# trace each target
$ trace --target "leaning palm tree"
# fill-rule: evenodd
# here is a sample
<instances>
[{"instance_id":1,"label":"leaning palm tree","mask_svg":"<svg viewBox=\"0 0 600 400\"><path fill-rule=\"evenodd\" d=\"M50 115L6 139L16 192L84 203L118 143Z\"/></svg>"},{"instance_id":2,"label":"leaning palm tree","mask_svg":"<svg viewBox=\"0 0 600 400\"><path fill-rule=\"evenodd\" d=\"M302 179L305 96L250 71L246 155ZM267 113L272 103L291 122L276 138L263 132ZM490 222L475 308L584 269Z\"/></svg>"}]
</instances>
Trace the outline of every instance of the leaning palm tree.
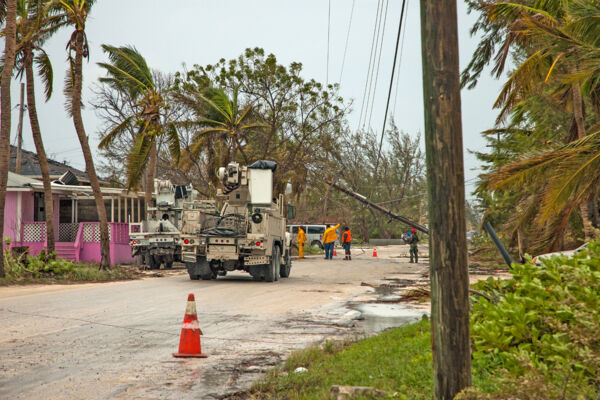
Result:
<instances>
[{"instance_id":1,"label":"leaning palm tree","mask_svg":"<svg viewBox=\"0 0 600 400\"><path fill-rule=\"evenodd\" d=\"M486 7L492 20L505 20L507 25L508 34L500 52L496 58L496 69L501 72L510 48L514 43L526 50L527 55L512 74L504 86L495 104L501 110L498 123L509 113L515 111L521 103L539 88L550 91L572 114L571 129L566 136L569 141L578 140L570 149L576 152L586 135L585 116L585 100L600 109L600 22L600 3L592 0L581 0L574 2L565 2L557 0L547 1L540 0L528 5L501 1L489 3ZM594 232L590 217L590 211L596 204L597 194L587 190L582 198L571 184L565 184L556 189L557 182L563 182L559 175L555 175L549 188L543 187L544 193L561 193L553 200L545 194L546 205L541 215L549 219L556 206L555 202L562 196L572 196L569 205L579 207L583 222L586 239L594 238ZM535 164L535 170L558 154L563 154L566 150L562 149L557 153L551 152L529 157L501 169L498 174L508 179L508 174L519 176ZM565 176L570 176L569 167L563 164ZM569 212L559 219L561 224L566 222L566 216ZM568 165L573 165L573 160L570 156Z\"/></svg>"},{"instance_id":2,"label":"leaning palm tree","mask_svg":"<svg viewBox=\"0 0 600 400\"><path fill-rule=\"evenodd\" d=\"M552 227L548 232L563 232L568 222L569 215L579 207L583 212L588 213L589 200L597 197L600 193L600 131L546 152L525 155L522 159L506 165L494 171L485 178L485 183L492 189L518 189L539 183L540 181L547 182L535 205L536 211L536 219L539 227L547 227L549 222ZM584 225L584 233L587 240L594 239L600 239L600 231L593 226L588 219L582 217ZM547 242L556 242L560 235L555 234L554 238L548 237Z\"/></svg>"},{"instance_id":3,"label":"leaning palm tree","mask_svg":"<svg viewBox=\"0 0 600 400\"><path fill-rule=\"evenodd\" d=\"M10 156L9 146L10 140L11 118L11 105L10 88L13 69L15 58L16 36L16 24L17 4L17 0L3 0L0 3L0 23L5 23L4 40L4 64L1 75L0 84L1 121L0 132L0 232L4 232L4 213ZM4 260L4 238L0 237L0 277L5 277Z\"/></svg>"},{"instance_id":4,"label":"leaning palm tree","mask_svg":"<svg viewBox=\"0 0 600 400\"><path fill-rule=\"evenodd\" d=\"M254 128L266 127L264 123L255 121L252 112L253 107L250 103L241 109L239 102L238 91L236 87L231 98L221 89L213 89L205 93L198 91L194 92L190 95L182 95L177 98L191 110L195 117L193 120L185 121L181 124L191 127L197 127L201 130L195 132L187 155L182 161L184 167L188 166L191 160L198 157L202 152L207 151L209 159L208 163L211 170L216 170L216 162L225 165L228 161L236 158L238 150L244 162L248 164L250 160L244 149L249 134Z\"/></svg>"},{"instance_id":5,"label":"leaning palm tree","mask_svg":"<svg viewBox=\"0 0 600 400\"><path fill-rule=\"evenodd\" d=\"M33 139L38 157L44 188L44 203L46 226L47 249L50 254L55 248L55 237L53 203L49 168L41 133L37 112L35 94L33 65L35 64L44 86L46 101L50 99L53 89L53 70L49 57L42 47L45 41L66 23L64 16L56 10L45 7L45 2L41 0L18 0L17 33L17 48L15 68L18 77L25 75L27 87L27 105Z\"/></svg>"},{"instance_id":6,"label":"leaning palm tree","mask_svg":"<svg viewBox=\"0 0 600 400\"><path fill-rule=\"evenodd\" d=\"M75 30L72 33L67 44L69 67L65 80L65 86L64 91L67 98L65 107L68 113L73 119L74 125L82 150L86 166L86 172L90 181L98 213L100 231L101 253L101 268L106 269L110 267L110 247L107 215L98 177L97 176L90 147L81 114L82 104L82 87L83 79L82 70L83 58L89 58L89 49L85 26L87 19L95 0L54 0L49 3L49 7L62 12L70 25L74 26Z\"/></svg>"},{"instance_id":7,"label":"leaning palm tree","mask_svg":"<svg viewBox=\"0 0 600 400\"><path fill-rule=\"evenodd\" d=\"M109 59L109 63L97 63L107 71L106 77L101 77L100 81L108 85L128 99L133 106L130 115L124 115L122 121L112 126L99 144L99 148L106 148L112 144L117 137L128 131L134 131L133 144L127 159L127 188L132 189L138 186L145 171L146 172L145 201L147 207L151 205L154 176L158 154L159 138L165 137L172 157L175 162L179 161L180 149L179 136L174 123L168 119L166 111L167 105L154 79L151 71L142 55L133 47L117 47L106 45L101 45Z\"/></svg>"}]
</instances>

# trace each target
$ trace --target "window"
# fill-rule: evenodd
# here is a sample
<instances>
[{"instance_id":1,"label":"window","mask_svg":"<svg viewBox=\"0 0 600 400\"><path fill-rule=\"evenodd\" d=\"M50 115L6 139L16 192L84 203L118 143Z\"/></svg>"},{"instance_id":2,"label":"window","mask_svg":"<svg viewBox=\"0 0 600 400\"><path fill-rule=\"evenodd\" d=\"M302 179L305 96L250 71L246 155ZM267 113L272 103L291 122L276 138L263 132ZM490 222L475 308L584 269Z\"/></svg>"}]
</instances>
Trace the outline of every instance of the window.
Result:
<instances>
[{"instance_id":1,"label":"window","mask_svg":"<svg viewBox=\"0 0 600 400\"><path fill-rule=\"evenodd\" d=\"M294 234L297 234L299 229L301 226L293 226L290 228L292 228L291 232ZM306 227L302 226L302 229L305 231L306 234Z\"/></svg>"},{"instance_id":2,"label":"window","mask_svg":"<svg viewBox=\"0 0 600 400\"><path fill-rule=\"evenodd\" d=\"M323 226L308 226L307 234L323 234L325 231L325 227Z\"/></svg>"}]
</instances>

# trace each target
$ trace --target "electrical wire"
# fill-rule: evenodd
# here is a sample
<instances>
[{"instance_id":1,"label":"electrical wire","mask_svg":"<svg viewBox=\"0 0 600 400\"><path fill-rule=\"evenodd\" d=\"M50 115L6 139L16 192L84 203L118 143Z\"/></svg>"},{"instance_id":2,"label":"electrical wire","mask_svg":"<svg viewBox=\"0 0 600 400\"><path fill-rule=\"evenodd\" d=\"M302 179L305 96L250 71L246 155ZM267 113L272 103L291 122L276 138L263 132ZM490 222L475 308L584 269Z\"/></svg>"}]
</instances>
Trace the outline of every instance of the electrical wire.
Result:
<instances>
[{"instance_id":1,"label":"electrical wire","mask_svg":"<svg viewBox=\"0 0 600 400\"><path fill-rule=\"evenodd\" d=\"M393 66L391 75L390 82L383 123L381 136L379 146L378 154L375 167L375 175L377 175L378 166L381 154L381 151L383 143L383 139L385 134L385 130L387 122L387 118L391 96L394 79L396 64L398 53L399 46L405 11L406 3L407 0L403 0L402 5L401 14L399 24L394 55Z\"/></svg>"},{"instance_id":2,"label":"electrical wire","mask_svg":"<svg viewBox=\"0 0 600 400\"><path fill-rule=\"evenodd\" d=\"M369 114L369 118L367 126L370 128L374 106L378 81L378 79L380 68L381 58L383 47L384 38L388 11L389 0L386 0L385 13L383 24L379 53L374 85L371 105L371 109Z\"/></svg>"},{"instance_id":3,"label":"electrical wire","mask_svg":"<svg viewBox=\"0 0 600 400\"><path fill-rule=\"evenodd\" d=\"M381 0L378 0L378 2L375 21L373 30L373 34L369 59L369 63L363 96L361 106L361 110L357 127L357 131L360 129L364 108L370 74L371 69L371 65L373 58L373 52L375 45L375 36L378 23L379 19Z\"/></svg>"},{"instance_id":4,"label":"electrical wire","mask_svg":"<svg viewBox=\"0 0 600 400\"><path fill-rule=\"evenodd\" d=\"M328 3L328 17L327 38L327 59L326 64L327 62L326 69L326 83L328 86L329 82L329 77L328 79L329 71L329 67L330 47L330 37L331 17L331 0L329 0Z\"/></svg>"},{"instance_id":5,"label":"electrical wire","mask_svg":"<svg viewBox=\"0 0 600 400\"><path fill-rule=\"evenodd\" d=\"M373 99L371 98L373 83L373 79L375 75L375 70L376 60L378 57L378 50L379 44L380 34L382 30L381 28L382 22L384 1L381 6L381 11L377 27L377 33L375 43L375 47L373 55L373 62L371 72L370 80L367 94L365 114L362 126L363 130L366 126L369 130L370 126L365 124L367 123L367 117L370 104L372 108L372 102L374 99L374 93L373 95Z\"/></svg>"},{"instance_id":6,"label":"electrical wire","mask_svg":"<svg viewBox=\"0 0 600 400\"><path fill-rule=\"evenodd\" d=\"M396 86L394 99L394 103L392 115L395 116L397 107L398 90L400 85L400 80L402 60L404 44L404 42L406 35L406 27L404 27L402 34L400 53L398 63L398 70L396 78ZM404 21L404 26L405 26L408 16L410 0L407 0L407 9Z\"/></svg>"},{"instance_id":7,"label":"electrical wire","mask_svg":"<svg viewBox=\"0 0 600 400\"><path fill-rule=\"evenodd\" d=\"M348 27L346 40L345 45L342 62L339 81L340 86L341 86L343 73L344 69L348 46L350 34L352 23L354 9L356 0L353 0L351 10Z\"/></svg>"}]
</instances>

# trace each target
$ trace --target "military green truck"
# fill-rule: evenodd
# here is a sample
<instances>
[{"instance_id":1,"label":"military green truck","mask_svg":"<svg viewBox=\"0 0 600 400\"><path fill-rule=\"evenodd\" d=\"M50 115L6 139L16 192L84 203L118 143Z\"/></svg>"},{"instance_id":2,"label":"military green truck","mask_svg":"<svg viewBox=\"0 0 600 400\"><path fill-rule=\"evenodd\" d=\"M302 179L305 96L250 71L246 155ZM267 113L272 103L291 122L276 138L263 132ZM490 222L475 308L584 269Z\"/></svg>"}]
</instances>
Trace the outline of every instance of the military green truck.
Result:
<instances>
[{"instance_id":1,"label":"military green truck","mask_svg":"<svg viewBox=\"0 0 600 400\"><path fill-rule=\"evenodd\" d=\"M280 194L277 199L273 199L273 174L276 170L277 164L271 161L258 161L249 166L241 166L235 161L218 170L218 177L223 187L217 194L217 199L221 205L217 208L217 202L199 201L184 206L182 229L182 258L187 267L191 280L211 280L235 270L241 270L249 273L254 279L269 282L277 281L280 277L288 278L291 270L290 235L286 233L286 225L284 195Z\"/></svg>"}]
</instances>

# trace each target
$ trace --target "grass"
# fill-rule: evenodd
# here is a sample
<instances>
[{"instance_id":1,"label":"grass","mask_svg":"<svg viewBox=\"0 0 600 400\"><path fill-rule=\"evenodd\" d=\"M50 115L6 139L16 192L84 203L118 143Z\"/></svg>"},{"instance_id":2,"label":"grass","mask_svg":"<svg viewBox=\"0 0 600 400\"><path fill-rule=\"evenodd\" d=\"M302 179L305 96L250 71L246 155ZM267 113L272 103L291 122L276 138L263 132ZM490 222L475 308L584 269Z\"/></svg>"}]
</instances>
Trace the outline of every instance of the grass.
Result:
<instances>
[{"instance_id":1,"label":"grass","mask_svg":"<svg viewBox=\"0 0 600 400\"><path fill-rule=\"evenodd\" d=\"M330 385L368 386L394 393L389 398L423 400L432 398L432 363L430 329L429 321L424 320L415 324L387 331L355 343L326 341L323 345L292 353L283 366L270 372L261 380L256 383L246 395L246 399L287 399L291 400L310 399L329 399ZM300 374L294 372L299 366L309 370Z\"/></svg>"},{"instance_id":2,"label":"grass","mask_svg":"<svg viewBox=\"0 0 600 400\"><path fill-rule=\"evenodd\" d=\"M33 257L29 256L15 257L7 252L5 255L5 268L6 276L0 279L0 285L40 283L64 283L87 282L101 282L132 279L136 278L139 274L134 269L121 266L114 266L110 269L106 270L101 270L97 264L85 263L76 263L66 260L49 256L44 253Z\"/></svg>"}]
</instances>

